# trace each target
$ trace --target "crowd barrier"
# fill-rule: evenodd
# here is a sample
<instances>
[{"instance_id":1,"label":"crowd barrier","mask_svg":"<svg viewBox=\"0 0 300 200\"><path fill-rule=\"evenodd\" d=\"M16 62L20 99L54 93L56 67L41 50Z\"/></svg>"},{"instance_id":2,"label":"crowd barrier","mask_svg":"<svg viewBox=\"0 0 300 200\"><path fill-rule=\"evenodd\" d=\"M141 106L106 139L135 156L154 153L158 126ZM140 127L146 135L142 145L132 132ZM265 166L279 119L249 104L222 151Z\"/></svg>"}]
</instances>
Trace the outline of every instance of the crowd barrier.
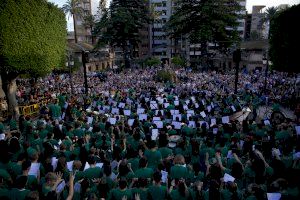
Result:
<instances>
[{"instance_id":1,"label":"crowd barrier","mask_svg":"<svg viewBox=\"0 0 300 200\"><path fill-rule=\"evenodd\" d=\"M19 111L20 115L29 116L35 115L39 113L41 108L45 105L47 105L47 104L49 100L42 100L41 102L29 105L23 106L19 106Z\"/></svg>"}]
</instances>

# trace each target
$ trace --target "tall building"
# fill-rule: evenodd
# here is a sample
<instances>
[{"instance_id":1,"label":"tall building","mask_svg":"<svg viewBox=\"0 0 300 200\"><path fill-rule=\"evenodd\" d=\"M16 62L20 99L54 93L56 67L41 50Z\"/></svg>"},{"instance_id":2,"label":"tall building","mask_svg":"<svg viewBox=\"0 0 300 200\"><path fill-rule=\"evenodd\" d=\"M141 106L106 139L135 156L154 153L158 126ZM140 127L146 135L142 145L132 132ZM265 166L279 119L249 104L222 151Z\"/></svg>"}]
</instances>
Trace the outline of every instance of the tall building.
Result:
<instances>
[{"instance_id":1,"label":"tall building","mask_svg":"<svg viewBox=\"0 0 300 200\"><path fill-rule=\"evenodd\" d=\"M264 30L264 16L263 8L265 8L265 5L254 5L252 9L251 25L250 34L250 38L254 40L259 40L264 38L265 37Z\"/></svg>"},{"instance_id":2,"label":"tall building","mask_svg":"<svg viewBox=\"0 0 300 200\"><path fill-rule=\"evenodd\" d=\"M84 17L92 14L91 0L82 0L80 4L78 6L82 8L83 12L83 14L75 14L74 17L75 26L74 27L76 32L77 42L83 42L87 43L92 44L92 31L90 27L86 26L85 25Z\"/></svg>"},{"instance_id":3,"label":"tall building","mask_svg":"<svg viewBox=\"0 0 300 200\"><path fill-rule=\"evenodd\" d=\"M167 34L163 28L166 23L169 19L172 13L172 0L150 0L149 3L150 8L155 14L155 19L152 25L150 25L149 33L150 43L150 51L153 56L157 56L163 60L169 60L167 59L171 57L171 41L167 36Z\"/></svg>"},{"instance_id":4,"label":"tall building","mask_svg":"<svg viewBox=\"0 0 300 200\"><path fill-rule=\"evenodd\" d=\"M152 55L158 57L162 60L168 60L175 56L181 56L185 57L188 61L194 61L201 57L200 44L190 44L189 40L185 38L184 35L180 37L171 40L167 35L163 28L165 24L169 19L174 11L177 5L175 0L150 0L150 8L154 10L156 14L155 21L150 27L149 33L150 39L150 50ZM245 34L245 18L238 20L239 24L237 29L242 40ZM238 1L242 8L242 11L239 12L239 14L246 15L246 0L238 0Z\"/></svg>"}]
</instances>

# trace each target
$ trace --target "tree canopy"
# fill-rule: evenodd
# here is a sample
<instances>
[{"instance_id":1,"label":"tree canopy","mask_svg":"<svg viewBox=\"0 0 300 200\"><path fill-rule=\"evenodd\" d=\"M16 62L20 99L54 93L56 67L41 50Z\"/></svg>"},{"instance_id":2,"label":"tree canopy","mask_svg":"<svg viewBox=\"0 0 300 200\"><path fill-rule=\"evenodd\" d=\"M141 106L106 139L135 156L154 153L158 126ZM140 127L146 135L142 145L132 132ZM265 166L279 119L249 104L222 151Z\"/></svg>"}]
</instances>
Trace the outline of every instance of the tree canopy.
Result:
<instances>
[{"instance_id":1,"label":"tree canopy","mask_svg":"<svg viewBox=\"0 0 300 200\"><path fill-rule=\"evenodd\" d=\"M280 71L295 72L300 72L299 61L300 33L300 29L295 27L299 24L300 18L300 4L289 8L283 11L277 13L272 19L270 23L270 50L269 52L270 58L273 64L273 68Z\"/></svg>"},{"instance_id":2,"label":"tree canopy","mask_svg":"<svg viewBox=\"0 0 300 200\"><path fill-rule=\"evenodd\" d=\"M107 44L113 47L122 47L125 56L126 51L130 51L129 47L133 48L138 46L140 42L140 31L150 23L149 10L148 6L147 1L143 0L112 0L112 1L108 10L104 10L101 20L97 23L94 32L99 37L99 41L98 45L101 46Z\"/></svg>"},{"instance_id":3,"label":"tree canopy","mask_svg":"<svg viewBox=\"0 0 300 200\"><path fill-rule=\"evenodd\" d=\"M168 30L170 36L174 38L179 37L186 34L192 43L200 43L203 51L205 50L207 42L211 42L217 44L220 48L226 48L239 39L238 33L236 27L238 24L239 12L241 8L237 0L208 0L204 1L192 0L187 1L185 0L176 0L176 6L175 11L172 15L166 26L167 32Z\"/></svg>"},{"instance_id":4,"label":"tree canopy","mask_svg":"<svg viewBox=\"0 0 300 200\"><path fill-rule=\"evenodd\" d=\"M66 22L64 13L55 5L44 0L28 0L24 1L14 0L2 0L0 7L0 46L1 74L29 74L35 76L41 76L51 72L52 69L61 65L64 61L64 57L66 46Z\"/></svg>"}]
</instances>

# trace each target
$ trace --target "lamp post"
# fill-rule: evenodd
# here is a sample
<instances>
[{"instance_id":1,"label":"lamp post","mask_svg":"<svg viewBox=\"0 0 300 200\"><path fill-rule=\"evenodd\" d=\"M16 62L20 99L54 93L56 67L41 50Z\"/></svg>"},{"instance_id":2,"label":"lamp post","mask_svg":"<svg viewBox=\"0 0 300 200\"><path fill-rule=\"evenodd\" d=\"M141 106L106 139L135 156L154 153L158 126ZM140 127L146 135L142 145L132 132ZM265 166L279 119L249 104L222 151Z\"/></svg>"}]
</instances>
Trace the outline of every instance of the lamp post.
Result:
<instances>
[{"instance_id":1,"label":"lamp post","mask_svg":"<svg viewBox=\"0 0 300 200\"><path fill-rule=\"evenodd\" d=\"M264 57L262 60L264 66L265 65L266 66L265 73L264 89L264 94L266 94L267 86L267 79L268 75L269 65L273 64L272 63L272 62L268 60L268 57Z\"/></svg>"},{"instance_id":2,"label":"lamp post","mask_svg":"<svg viewBox=\"0 0 300 200\"><path fill-rule=\"evenodd\" d=\"M73 65L74 67L74 61L71 55L70 57L69 55L68 60L66 63L66 67L70 68L69 69L70 84L71 86L71 95L75 94L74 93L73 86L72 69Z\"/></svg>"},{"instance_id":3,"label":"lamp post","mask_svg":"<svg viewBox=\"0 0 300 200\"><path fill-rule=\"evenodd\" d=\"M89 63L89 52L87 51L82 51L82 61L84 72L84 80L85 94L88 95L88 89L87 76L86 63Z\"/></svg>"},{"instance_id":4,"label":"lamp post","mask_svg":"<svg viewBox=\"0 0 300 200\"><path fill-rule=\"evenodd\" d=\"M241 51L240 49L236 49L233 53L233 60L235 63L235 92L233 93L237 94L238 77L239 71L239 64L241 60Z\"/></svg>"}]
</instances>

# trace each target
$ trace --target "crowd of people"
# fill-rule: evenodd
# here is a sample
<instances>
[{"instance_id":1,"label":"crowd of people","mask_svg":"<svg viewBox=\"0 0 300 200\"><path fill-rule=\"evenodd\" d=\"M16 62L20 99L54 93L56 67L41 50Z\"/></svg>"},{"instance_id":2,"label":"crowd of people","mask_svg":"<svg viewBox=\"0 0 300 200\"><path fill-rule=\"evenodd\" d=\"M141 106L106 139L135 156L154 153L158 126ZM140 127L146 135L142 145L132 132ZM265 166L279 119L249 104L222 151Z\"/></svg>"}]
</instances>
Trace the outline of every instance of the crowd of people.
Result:
<instances>
[{"instance_id":1,"label":"crowd of people","mask_svg":"<svg viewBox=\"0 0 300 200\"><path fill-rule=\"evenodd\" d=\"M49 103L42 107L39 116L20 116L17 122L12 116L0 125L0 199L97 199L135 200L152 199L196 199L215 200L222 199L245 200L282 199L300 199L300 140L299 113L295 112L296 118L291 119L283 117L265 118L257 114L258 108L263 105L273 106L273 111L278 111L278 107L287 107L295 111L298 101L296 94L295 77L282 73L274 72L268 76L266 91L264 87L265 79L260 73L239 74L238 94L234 94L234 73L225 74L213 72L192 72L181 69L174 71L178 78L175 82L161 83L154 78L160 69L127 70L119 73L108 72L106 82L95 77L88 77L89 92L84 91L84 78L79 74L73 76L73 81L65 74L56 76L52 75L34 82L26 80L18 80L17 100L22 104L35 103L46 99Z\"/></svg>"}]
</instances>

